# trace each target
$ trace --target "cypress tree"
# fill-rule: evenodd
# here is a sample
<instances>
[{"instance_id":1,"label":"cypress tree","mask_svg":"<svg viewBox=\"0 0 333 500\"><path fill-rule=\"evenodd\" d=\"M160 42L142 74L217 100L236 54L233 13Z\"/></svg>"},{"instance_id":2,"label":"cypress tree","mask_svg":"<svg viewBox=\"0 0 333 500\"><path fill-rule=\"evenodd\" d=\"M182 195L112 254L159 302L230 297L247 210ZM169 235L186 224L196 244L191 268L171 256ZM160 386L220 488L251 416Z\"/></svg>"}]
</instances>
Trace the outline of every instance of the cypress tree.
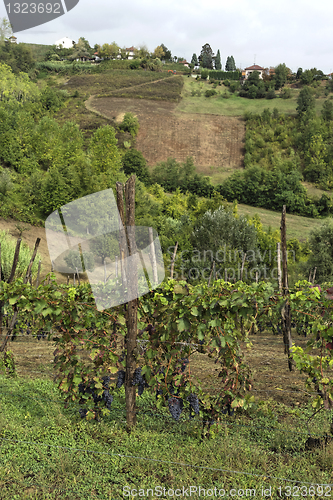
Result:
<instances>
[{"instance_id":1,"label":"cypress tree","mask_svg":"<svg viewBox=\"0 0 333 500\"><path fill-rule=\"evenodd\" d=\"M218 48L217 54L215 58L215 68L216 70L220 70L222 69L220 53L220 51Z\"/></svg>"}]
</instances>

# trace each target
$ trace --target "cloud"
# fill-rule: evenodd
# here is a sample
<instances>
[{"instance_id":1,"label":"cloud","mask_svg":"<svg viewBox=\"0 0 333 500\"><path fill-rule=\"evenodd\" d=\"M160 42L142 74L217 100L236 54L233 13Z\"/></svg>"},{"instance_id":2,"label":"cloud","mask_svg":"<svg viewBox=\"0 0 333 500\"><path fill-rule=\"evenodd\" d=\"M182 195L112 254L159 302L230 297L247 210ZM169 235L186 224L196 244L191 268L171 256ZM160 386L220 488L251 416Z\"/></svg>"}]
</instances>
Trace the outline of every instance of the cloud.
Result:
<instances>
[{"instance_id":1,"label":"cloud","mask_svg":"<svg viewBox=\"0 0 333 500\"><path fill-rule=\"evenodd\" d=\"M80 0L79 4L64 16L47 24L39 31L29 30L17 34L19 41L51 44L62 36L67 36L76 41L82 35L92 44L116 41L121 46L140 45L145 43L150 51L163 42L171 51L173 55L183 56L190 60L193 53L199 55L203 45L209 42L215 54L219 48L224 64L228 55L233 55L237 65L247 66L253 63L255 54L257 63L263 66L274 66L284 61L291 69L317 67L327 73L331 70L330 50L333 40L331 21L333 13L333 3L328 1L292 0L283 0L273 3L262 0L240 0L233 2L222 0L158 0L129 0L125 3L112 3L105 0ZM1 6L0 17L6 16L5 9Z\"/></svg>"}]
</instances>

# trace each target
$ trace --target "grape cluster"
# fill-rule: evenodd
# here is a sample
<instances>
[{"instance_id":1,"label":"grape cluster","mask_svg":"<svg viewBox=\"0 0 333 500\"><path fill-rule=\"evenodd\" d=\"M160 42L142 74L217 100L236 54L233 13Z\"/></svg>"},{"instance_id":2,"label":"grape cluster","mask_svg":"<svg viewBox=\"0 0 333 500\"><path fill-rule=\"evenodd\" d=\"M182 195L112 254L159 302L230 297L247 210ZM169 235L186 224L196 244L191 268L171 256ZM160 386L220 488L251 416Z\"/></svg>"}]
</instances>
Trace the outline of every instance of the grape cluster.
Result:
<instances>
[{"instance_id":1,"label":"grape cluster","mask_svg":"<svg viewBox=\"0 0 333 500\"><path fill-rule=\"evenodd\" d=\"M105 389L103 393L103 400L105 401L105 405L108 410L111 410L111 405L113 400L113 396L110 394L108 389Z\"/></svg>"},{"instance_id":2,"label":"grape cluster","mask_svg":"<svg viewBox=\"0 0 333 500\"><path fill-rule=\"evenodd\" d=\"M124 384L125 380L125 371L121 370L120 369L117 373L117 380L116 387L119 388Z\"/></svg>"},{"instance_id":3,"label":"grape cluster","mask_svg":"<svg viewBox=\"0 0 333 500\"><path fill-rule=\"evenodd\" d=\"M183 400L180 398L171 397L168 401L168 405L170 413L173 419L177 421L179 420L183 407Z\"/></svg>"},{"instance_id":4,"label":"grape cluster","mask_svg":"<svg viewBox=\"0 0 333 500\"><path fill-rule=\"evenodd\" d=\"M95 404L103 400L107 409L111 411L111 405L113 400L113 396L109 392L110 376L102 376L103 384L105 388L102 395L98 396L95 391L94 388L89 385L89 381L87 384L81 382L78 386L79 392L83 394L88 394L92 395ZM87 415L87 409L80 409L79 412L82 419Z\"/></svg>"},{"instance_id":5,"label":"grape cluster","mask_svg":"<svg viewBox=\"0 0 333 500\"><path fill-rule=\"evenodd\" d=\"M181 371L183 374L186 368L187 364L189 364L189 359L187 358L183 358L181 359L183 362L181 366Z\"/></svg>"},{"instance_id":6,"label":"grape cluster","mask_svg":"<svg viewBox=\"0 0 333 500\"><path fill-rule=\"evenodd\" d=\"M143 392L145 387L149 387L144 377L141 373L141 367L140 367L135 370L132 382L132 385L138 385L138 395L141 396Z\"/></svg>"},{"instance_id":7,"label":"grape cluster","mask_svg":"<svg viewBox=\"0 0 333 500\"><path fill-rule=\"evenodd\" d=\"M199 410L200 412L199 406L199 402L198 398L195 394L191 393L188 397L187 399L190 404L190 406L193 410L196 415L199 415ZM191 416L191 411L190 413L190 418Z\"/></svg>"}]
</instances>

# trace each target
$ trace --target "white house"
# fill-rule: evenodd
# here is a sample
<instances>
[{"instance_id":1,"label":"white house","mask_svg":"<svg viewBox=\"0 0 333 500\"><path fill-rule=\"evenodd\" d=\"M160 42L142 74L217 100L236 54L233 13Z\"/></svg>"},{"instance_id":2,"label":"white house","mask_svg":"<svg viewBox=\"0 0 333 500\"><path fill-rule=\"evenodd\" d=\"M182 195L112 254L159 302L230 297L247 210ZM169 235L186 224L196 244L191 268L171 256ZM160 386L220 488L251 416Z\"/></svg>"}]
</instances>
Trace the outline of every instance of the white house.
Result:
<instances>
[{"instance_id":1,"label":"white house","mask_svg":"<svg viewBox=\"0 0 333 500\"><path fill-rule=\"evenodd\" d=\"M67 37L63 37L63 38L55 42L56 47L57 46L62 45L62 48L67 48L65 49L73 48L73 46L75 43L76 42Z\"/></svg>"},{"instance_id":2,"label":"white house","mask_svg":"<svg viewBox=\"0 0 333 500\"><path fill-rule=\"evenodd\" d=\"M126 51L128 55L128 59L130 59L130 60L134 58L135 52L134 54L135 48L133 46L129 48L126 48Z\"/></svg>"},{"instance_id":3,"label":"white house","mask_svg":"<svg viewBox=\"0 0 333 500\"><path fill-rule=\"evenodd\" d=\"M254 71L258 71L259 72L259 76L262 80L262 76L265 70L265 69L255 64L249 67L245 68L245 79L247 79L250 74Z\"/></svg>"}]
</instances>

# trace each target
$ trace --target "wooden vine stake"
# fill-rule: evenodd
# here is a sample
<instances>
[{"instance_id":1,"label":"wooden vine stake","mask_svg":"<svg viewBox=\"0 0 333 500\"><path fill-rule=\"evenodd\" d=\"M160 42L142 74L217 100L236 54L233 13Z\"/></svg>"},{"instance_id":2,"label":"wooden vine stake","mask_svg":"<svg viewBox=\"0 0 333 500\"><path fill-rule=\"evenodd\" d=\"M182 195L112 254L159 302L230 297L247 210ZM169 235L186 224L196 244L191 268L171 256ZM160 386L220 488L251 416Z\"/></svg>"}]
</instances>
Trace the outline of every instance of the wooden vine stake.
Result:
<instances>
[{"instance_id":1,"label":"wooden vine stake","mask_svg":"<svg viewBox=\"0 0 333 500\"><path fill-rule=\"evenodd\" d=\"M5 351L9 337L11 336L18 314L18 308L16 303L14 306L14 314L9 326L7 332L6 336L0 348L0 352ZM37 237L34 250L25 276L23 282L25 285L28 282L33 263L35 259L37 252L38 247L41 239ZM21 241L20 237L17 242L11 274L7 283L11 283L14 277L18 261Z\"/></svg>"},{"instance_id":2,"label":"wooden vine stake","mask_svg":"<svg viewBox=\"0 0 333 500\"><path fill-rule=\"evenodd\" d=\"M127 273L126 278L131 277L127 281L128 290L134 299L127 302L126 315L127 333L125 341L126 349L126 366L125 389L126 413L127 429L130 430L136 423L136 387L132 385L134 374L136 367L137 335L137 322L138 300L137 296L138 288L138 280L137 271L135 264L131 266L130 275ZM123 197L123 184L116 182L117 198L117 205L121 220L125 230L126 242L123 237L120 238L120 243L121 257L124 256L123 247L124 243L127 243L129 256L137 254L135 235L135 175L132 175L127 181L125 185L126 219L125 221L125 215ZM127 267L122 257L123 265L122 270ZM124 232L120 230L120 235Z\"/></svg>"},{"instance_id":3,"label":"wooden vine stake","mask_svg":"<svg viewBox=\"0 0 333 500\"><path fill-rule=\"evenodd\" d=\"M282 294L285 298L284 304L281 310L282 319L282 323L284 346L284 350L285 354L288 354L288 362L289 370L293 372L293 361L292 354L290 350L292 346L291 329L291 312L289 300L288 276L287 261L286 227L286 206L284 205L282 210L281 225L280 229L281 231L281 238L282 260Z\"/></svg>"}]
</instances>

